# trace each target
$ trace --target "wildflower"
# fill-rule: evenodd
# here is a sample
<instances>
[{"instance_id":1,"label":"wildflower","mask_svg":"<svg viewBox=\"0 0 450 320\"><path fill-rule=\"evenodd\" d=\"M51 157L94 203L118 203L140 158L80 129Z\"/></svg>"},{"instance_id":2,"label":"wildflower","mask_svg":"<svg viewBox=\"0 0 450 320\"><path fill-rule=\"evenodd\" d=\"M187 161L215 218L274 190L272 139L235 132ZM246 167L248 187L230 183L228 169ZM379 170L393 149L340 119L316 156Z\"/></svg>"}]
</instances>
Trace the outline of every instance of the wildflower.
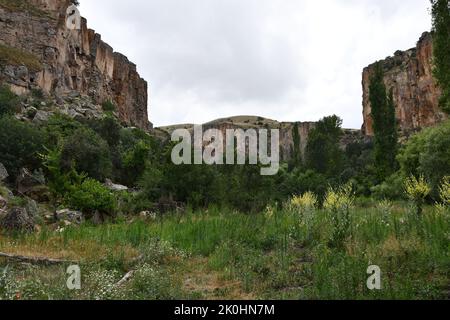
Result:
<instances>
[{"instance_id":1,"label":"wildflower","mask_svg":"<svg viewBox=\"0 0 450 320\"><path fill-rule=\"evenodd\" d=\"M431 193L431 188L430 186L423 176L421 176L417 179L416 177L412 176L406 180L405 185L405 192L409 199L413 202L416 207L418 215L422 214L423 210L423 205L427 196Z\"/></svg>"},{"instance_id":2,"label":"wildflower","mask_svg":"<svg viewBox=\"0 0 450 320\"><path fill-rule=\"evenodd\" d=\"M443 180L443 182L439 190L441 199L446 206L450 206L450 176L446 176Z\"/></svg>"},{"instance_id":3,"label":"wildflower","mask_svg":"<svg viewBox=\"0 0 450 320\"><path fill-rule=\"evenodd\" d=\"M326 195L324 203L324 208L330 211L347 210L353 207L355 197L353 191L351 183L336 189L330 187Z\"/></svg>"},{"instance_id":4,"label":"wildflower","mask_svg":"<svg viewBox=\"0 0 450 320\"><path fill-rule=\"evenodd\" d=\"M318 200L315 194L311 192L307 192L300 196L294 196L291 200L291 207L295 209L298 209L303 212L303 211L316 208L318 201Z\"/></svg>"}]
</instances>

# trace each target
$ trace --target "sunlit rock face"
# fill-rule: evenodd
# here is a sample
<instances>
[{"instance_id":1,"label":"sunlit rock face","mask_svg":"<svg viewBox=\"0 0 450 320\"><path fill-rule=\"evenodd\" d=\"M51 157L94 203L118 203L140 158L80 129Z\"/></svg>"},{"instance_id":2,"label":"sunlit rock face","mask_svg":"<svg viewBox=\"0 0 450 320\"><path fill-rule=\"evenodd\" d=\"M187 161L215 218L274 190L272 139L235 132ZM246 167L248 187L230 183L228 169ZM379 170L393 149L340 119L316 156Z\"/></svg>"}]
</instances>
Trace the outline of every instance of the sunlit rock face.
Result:
<instances>
[{"instance_id":1,"label":"sunlit rock face","mask_svg":"<svg viewBox=\"0 0 450 320\"><path fill-rule=\"evenodd\" d=\"M106 101L113 101L117 106L120 119L124 124L141 128L146 130L152 127L148 119L148 111L147 82L139 76L136 65L130 62L124 55L114 52L110 46L101 40L101 36L87 27L87 20L81 19L81 30L69 30L66 25L66 10L71 4L71 0L28 0L24 6L17 7L0 3L0 44L7 48L17 49L36 58L40 64L38 68L35 63L28 67L26 63L0 63L0 82L9 84L14 92L23 94L37 88L57 98L63 97L75 91L81 94L91 97L94 102L100 104Z\"/></svg>"},{"instance_id":2,"label":"sunlit rock face","mask_svg":"<svg viewBox=\"0 0 450 320\"><path fill-rule=\"evenodd\" d=\"M446 119L446 116L439 107L439 99L441 92L434 79L432 74L433 46L432 35L429 33L424 33L418 42L416 48L405 51L397 51L394 56L381 61L385 72L385 76L384 81L388 90L393 90L393 95L396 107L396 111L399 127L403 134L408 134L426 127L432 126ZM371 114L371 107L369 99L369 93L370 77L373 73L375 64L372 64L364 69L362 82L363 90L363 111L364 119L363 132L367 135L374 136Z\"/></svg>"}]
</instances>

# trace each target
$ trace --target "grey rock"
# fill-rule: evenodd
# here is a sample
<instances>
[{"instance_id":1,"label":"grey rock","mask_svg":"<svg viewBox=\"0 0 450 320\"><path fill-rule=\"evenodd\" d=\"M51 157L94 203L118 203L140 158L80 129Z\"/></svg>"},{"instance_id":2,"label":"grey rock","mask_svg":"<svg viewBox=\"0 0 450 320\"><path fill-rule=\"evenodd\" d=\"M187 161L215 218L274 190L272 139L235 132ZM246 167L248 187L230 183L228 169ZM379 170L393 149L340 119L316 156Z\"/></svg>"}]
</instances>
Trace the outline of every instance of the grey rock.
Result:
<instances>
[{"instance_id":1,"label":"grey rock","mask_svg":"<svg viewBox=\"0 0 450 320\"><path fill-rule=\"evenodd\" d=\"M129 188L127 186L116 184L114 184L111 180L107 179L106 178L105 186L109 189L116 192L125 191L127 191Z\"/></svg>"},{"instance_id":2,"label":"grey rock","mask_svg":"<svg viewBox=\"0 0 450 320\"><path fill-rule=\"evenodd\" d=\"M34 118L36 115L38 111L37 108L33 107L28 107L25 111L27 117L31 119L35 119Z\"/></svg>"},{"instance_id":3,"label":"grey rock","mask_svg":"<svg viewBox=\"0 0 450 320\"><path fill-rule=\"evenodd\" d=\"M45 179L42 174L42 173L39 172L34 174L25 168L22 168L20 171L16 181L17 189L17 191L21 194L25 194L25 195L30 191L34 189L35 187L40 186L45 184Z\"/></svg>"},{"instance_id":4,"label":"grey rock","mask_svg":"<svg viewBox=\"0 0 450 320\"><path fill-rule=\"evenodd\" d=\"M58 221L68 221L72 223L79 224L80 224L84 221L84 217L82 212L68 209L64 209L56 212L56 217Z\"/></svg>"},{"instance_id":5,"label":"grey rock","mask_svg":"<svg viewBox=\"0 0 450 320\"><path fill-rule=\"evenodd\" d=\"M34 118L33 117L33 122L37 124L41 124L47 122L52 114L50 112L42 111L44 110L39 110L36 114Z\"/></svg>"},{"instance_id":6,"label":"grey rock","mask_svg":"<svg viewBox=\"0 0 450 320\"><path fill-rule=\"evenodd\" d=\"M4 181L5 179L9 177L9 175L6 169L2 163L0 163L0 181Z\"/></svg>"},{"instance_id":7,"label":"grey rock","mask_svg":"<svg viewBox=\"0 0 450 320\"><path fill-rule=\"evenodd\" d=\"M0 195L0 210L1 210L5 209L8 203L8 201Z\"/></svg>"},{"instance_id":8,"label":"grey rock","mask_svg":"<svg viewBox=\"0 0 450 320\"><path fill-rule=\"evenodd\" d=\"M18 67L17 68L15 73L16 77L17 78L26 81L28 80L29 75L29 71L27 67L25 66L20 66Z\"/></svg>"},{"instance_id":9,"label":"grey rock","mask_svg":"<svg viewBox=\"0 0 450 320\"><path fill-rule=\"evenodd\" d=\"M10 77L11 78L15 78L15 67L10 65L8 65L4 68L3 72L5 75Z\"/></svg>"},{"instance_id":10,"label":"grey rock","mask_svg":"<svg viewBox=\"0 0 450 320\"><path fill-rule=\"evenodd\" d=\"M7 231L13 231L30 232L34 231L35 226L34 219L28 214L26 209L24 208L15 207L8 211L0 222L0 228L1 228Z\"/></svg>"},{"instance_id":11,"label":"grey rock","mask_svg":"<svg viewBox=\"0 0 450 320\"><path fill-rule=\"evenodd\" d=\"M31 199L27 199L27 204L26 202L25 208L30 217L34 218L38 216L39 214L39 207L36 201L35 201Z\"/></svg>"}]
</instances>

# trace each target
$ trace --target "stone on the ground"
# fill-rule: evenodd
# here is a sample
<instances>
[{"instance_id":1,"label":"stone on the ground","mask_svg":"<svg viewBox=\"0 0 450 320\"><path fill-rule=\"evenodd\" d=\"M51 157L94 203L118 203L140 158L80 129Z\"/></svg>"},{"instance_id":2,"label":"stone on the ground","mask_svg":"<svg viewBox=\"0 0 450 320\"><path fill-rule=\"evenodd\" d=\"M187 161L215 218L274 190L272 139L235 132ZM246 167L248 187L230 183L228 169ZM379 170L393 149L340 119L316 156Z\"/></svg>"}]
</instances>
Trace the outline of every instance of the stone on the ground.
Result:
<instances>
[{"instance_id":1,"label":"stone on the ground","mask_svg":"<svg viewBox=\"0 0 450 320\"><path fill-rule=\"evenodd\" d=\"M29 192L33 190L36 186L41 186L45 184L45 180L43 176L39 174L34 174L25 168L22 168L20 171L16 182L17 186L17 190L20 194L24 194L25 195Z\"/></svg>"},{"instance_id":2,"label":"stone on the ground","mask_svg":"<svg viewBox=\"0 0 450 320\"><path fill-rule=\"evenodd\" d=\"M5 209L8 203L8 201L0 195L0 210L1 210Z\"/></svg>"},{"instance_id":3,"label":"stone on the ground","mask_svg":"<svg viewBox=\"0 0 450 320\"><path fill-rule=\"evenodd\" d=\"M33 232L35 228L34 220L27 212L25 208L17 207L10 209L0 222L0 228L9 232Z\"/></svg>"},{"instance_id":4,"label":"stone on the ground","mask_svg":"<svg viewBox=\"0 0 450 320\"><path fill-rule=\"evenodd\" d=\"M9 177L9 175L6 169L2 163L0 163L0 181L4 181L5 179Z\"/></svg>"},{"instance_id":5,"label":"stone on the ground","mask_svg":"<svg viewBox=\"0 0 450 320\"><path fill-rule=\"evenodd\" d=\"M58 221L67 221L71 223L80 224L84 221L84 217L82 212L68 209L64 209L56 212L56 217Z\"/></svg>"},{"instance_id":6,"label":"stone on the ground","mask_svg":"<svg viewBox=\"0 0 450 320\"><path fill-rule=\"evenodd\" d=\"M117 191L118 192L123 191L127 191L129 188L125 186L117 184L114 184L111 180L107 179L106 178L105 186L109 189L113 191Z\"/></svg>"}]
</instances>

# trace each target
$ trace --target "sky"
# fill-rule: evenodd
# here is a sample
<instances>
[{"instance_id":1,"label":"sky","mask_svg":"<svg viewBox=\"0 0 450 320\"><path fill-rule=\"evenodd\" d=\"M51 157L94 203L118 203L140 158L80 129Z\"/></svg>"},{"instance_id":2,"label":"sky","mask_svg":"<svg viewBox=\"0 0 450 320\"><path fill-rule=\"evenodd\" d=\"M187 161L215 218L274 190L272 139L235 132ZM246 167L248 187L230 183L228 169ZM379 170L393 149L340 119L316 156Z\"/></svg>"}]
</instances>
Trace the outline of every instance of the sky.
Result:
<instances>
[{"instance_id":1,"label":"sky","mask_svg":"<svg viewBox=\"0 0 450 320\"><path fill-rule=\"evenodd\" d=\"M281 121L316 121L325 116L336 114L343 118L345 128L360 128L362 124L362 71L365 66L391 55L396 51L414 47L421 34L431 28L429 0L174 0L81 0L80 13L88 19L88 26L101 34L103 40L137 64L138 72L149 84L149 119L156 126L186 123L204 123L215 119L239 115L257 115Z\"/></svg>"}]
</instances>

